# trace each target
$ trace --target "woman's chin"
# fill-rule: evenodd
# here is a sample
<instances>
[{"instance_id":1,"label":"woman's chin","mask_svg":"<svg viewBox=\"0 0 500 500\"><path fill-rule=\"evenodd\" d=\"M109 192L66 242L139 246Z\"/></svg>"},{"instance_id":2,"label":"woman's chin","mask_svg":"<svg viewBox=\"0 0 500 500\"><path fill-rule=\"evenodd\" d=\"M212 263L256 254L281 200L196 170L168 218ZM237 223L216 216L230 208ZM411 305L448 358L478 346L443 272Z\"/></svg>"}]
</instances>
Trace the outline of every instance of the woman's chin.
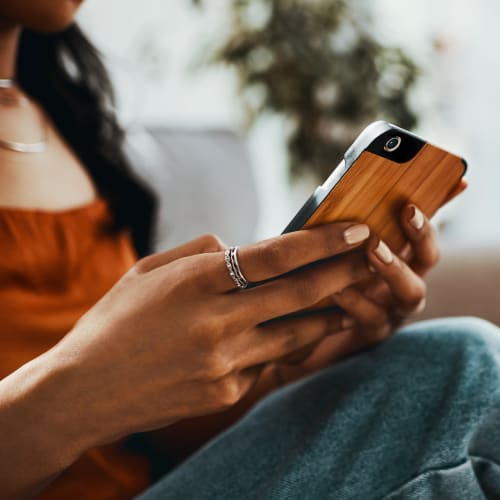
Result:
<instances>
[{"instance_id":1,"label":"woman's chin","mask_svg":"<svg viewBox=\"0 0 500 500\"><path fill-rule=\"evenodd\" d=\"M17 20L19 24L32 31L47 33L55 33L63 31L71 25L75 20L76 13L84 0L37 0L33 3L32 10L25 9L12 17Z\"/></svg>"},{"instance_id":2,"label":"woman's chin","mask_svg":"<svg viewBox=\"0 0 500 500\"><path fill-rule=\"evenodd\" d=\"M59 12L48 12L43 16L39 16L31 25L26 27L34 31L46 33L56 33L66 29L75 22L76 7L69 8L69 6L65 9L60 9Z\"/></svg>"}]
</instances>

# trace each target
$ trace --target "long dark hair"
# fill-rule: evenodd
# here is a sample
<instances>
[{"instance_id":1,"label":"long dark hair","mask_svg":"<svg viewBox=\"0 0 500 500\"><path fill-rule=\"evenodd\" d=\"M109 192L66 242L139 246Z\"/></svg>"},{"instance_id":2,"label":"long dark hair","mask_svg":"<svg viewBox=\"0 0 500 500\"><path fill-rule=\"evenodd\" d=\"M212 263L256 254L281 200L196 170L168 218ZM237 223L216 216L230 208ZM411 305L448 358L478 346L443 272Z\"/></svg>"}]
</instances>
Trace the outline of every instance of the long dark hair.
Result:
<instances>
[{"instance_id":1,"label":"long dark hair","mask_svg":"<svg viewBox=\"0 0 500 500\"><path fill-rule=\"evenodd\" d=\"M17 78L20 86L42 106L52 119L56 127L79 157L93 179L100 194L107 199L114 215L115 223L114 230L129 229L137 252L140 257L151 252L152 224L156 205L152 193L134 177L123 151L124 133L118 123L113 109L114 95L110 79L97 50L85 36L77 25L73 24L63 32L55 34L40 34L25 29L21 36L17 68Z\"/></svg>"}]
</instances>

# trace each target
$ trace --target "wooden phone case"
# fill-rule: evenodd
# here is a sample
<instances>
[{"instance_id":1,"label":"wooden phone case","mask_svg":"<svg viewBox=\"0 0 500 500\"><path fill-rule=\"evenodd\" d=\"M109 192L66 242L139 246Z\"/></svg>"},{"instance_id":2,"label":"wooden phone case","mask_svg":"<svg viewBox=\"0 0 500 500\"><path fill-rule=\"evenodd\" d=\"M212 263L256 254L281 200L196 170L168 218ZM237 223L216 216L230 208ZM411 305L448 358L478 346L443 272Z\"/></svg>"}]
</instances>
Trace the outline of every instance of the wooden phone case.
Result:
<instances>
[{"instance_id":1,"label":"wooden phone case","mask_svg":"<svg viewBox=\"0 0 500 500\"><path fill-rule=\"evenodd\" d=\"M464 160L444 150L423 141L416 136L385 122L377 122L369 128L353 147L339 167L343 172L333 173L331 177L337 175L332 186L327 187L328 181L311 197L284 232L288 232L302 228L308 228L335 221L354 221L366 224L397 253L403 249L406 240L399 224L401 208L408 202L416 204L430 219L445 202L448 196L456 187L465 173L466 165ZM399 152L398 161L394 161L380 148L392 135L398 135L408 142L410 151ZM313 309L324 308L334 304L329 300L318 304Z\"/></svg>"},{"instance_id":2,"label":"wooden phone case","mask_svg":"<svg viewBox=\"0 0 500 500\"><path fill-rule=\"evenodd\" d=\"M461 179L464 172L464 165L461 159L430 144L426 144L414 159L402 164L395 163L368 151L364 151L306 223L303 227L308 228L335 221L355 221L365 223L397 253L401 251L406 241L399 224L401 208L408 202L413 203L421 209L428 218L432 217Z\"/></svg>"}]
</instances>

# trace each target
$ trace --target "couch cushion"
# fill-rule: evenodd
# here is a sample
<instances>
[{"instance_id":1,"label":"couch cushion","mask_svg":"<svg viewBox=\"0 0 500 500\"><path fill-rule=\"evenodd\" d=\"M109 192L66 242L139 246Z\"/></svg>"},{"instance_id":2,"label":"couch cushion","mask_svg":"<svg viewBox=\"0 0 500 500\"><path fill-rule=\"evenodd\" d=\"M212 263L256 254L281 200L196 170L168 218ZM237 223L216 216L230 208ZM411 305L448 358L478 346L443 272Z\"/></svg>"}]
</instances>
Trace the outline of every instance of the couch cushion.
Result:
<instances>
[{"instance_id":1,"label":"couch cushion","mask_svg":"<svg viewBox=\"0 0 500 500\"><path fill-rule=\"evenodd\" d=\"M247 152L243 142L236 134L221 130L184 130L165 128L148 128L132 127L127 130L126 151L138 176L154 189L159 201L159 214L155 234L155 247L158 251L175 246L208 232L215 233L229 245L247 243L253 240L258 217L257 212L258 202L255 181Z\"/></svg>"}]
</instances>

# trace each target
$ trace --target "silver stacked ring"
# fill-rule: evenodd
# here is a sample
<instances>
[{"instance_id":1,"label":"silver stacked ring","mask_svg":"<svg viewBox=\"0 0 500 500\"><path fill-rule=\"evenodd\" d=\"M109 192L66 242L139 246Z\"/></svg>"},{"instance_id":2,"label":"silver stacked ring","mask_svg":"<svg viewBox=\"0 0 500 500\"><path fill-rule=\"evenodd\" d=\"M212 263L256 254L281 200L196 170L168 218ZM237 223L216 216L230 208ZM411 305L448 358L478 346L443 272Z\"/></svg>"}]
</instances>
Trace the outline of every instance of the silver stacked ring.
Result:
<instances>
[{"instance_id":1,"label":"silver stacked ring","mask_svg":"<svg viewBox=\"0 0 500 500\"><path fill-rule=\"evenodd\" d=\"M244 276L240 268L237 255L239 247L235 246L228 248L225 252L225 262L230 276L238 288L244 289L248 287L249 283L247 279Z\"/></svg>"}]
</instances>

